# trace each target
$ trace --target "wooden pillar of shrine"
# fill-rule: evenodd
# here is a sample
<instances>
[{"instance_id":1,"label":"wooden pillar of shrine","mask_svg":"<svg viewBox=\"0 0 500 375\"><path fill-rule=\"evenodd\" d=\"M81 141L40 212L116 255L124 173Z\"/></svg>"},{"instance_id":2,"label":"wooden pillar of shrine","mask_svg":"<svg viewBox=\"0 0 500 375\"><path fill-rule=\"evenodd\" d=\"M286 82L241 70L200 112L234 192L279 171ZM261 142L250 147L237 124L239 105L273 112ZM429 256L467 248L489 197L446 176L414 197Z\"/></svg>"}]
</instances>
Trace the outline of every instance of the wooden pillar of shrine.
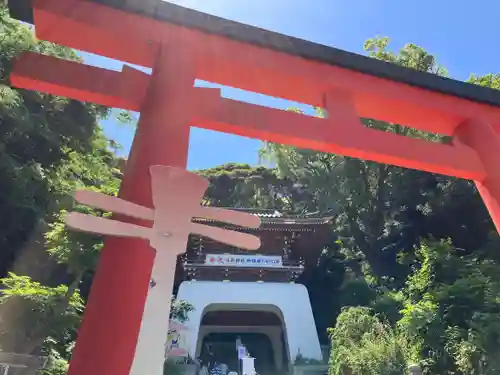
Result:
<instances>
[{"instance_id":1,"label":"wooden pillar of shrine","mask_svg":"<svg viewBox=\"0 0 500 375\"><path fill-rule=\"evenodd\" d=\"M486 172L486 178L482 181L475 181L478 190L490 214L496 228L500 233L500 168L499 164L500 160L500 137L489 123L481 120L469 120L460 124L456 130L456 136L460 142L470 147L476 151L483 165Z\"/></svg>"},{"instance_id":2,"label":"wooden pillar of shrine","mask_svg":"<svg viewBox=\"0 0 500 375\"><path fill-rule=\"evenodd\" d=\"M151 275L155 253L146 240L115 238L107 238L101 255L70 365L68 375L129 375L135 352ZM165 49L159 52L146 98L141 109L141 114L119 196L129 201L152 208L149 166L154 165L172 166L185 168L187 163L189 136L189 100L194 81L194 75L190 59L176 52L167 55ZM138 222L128 219L129 222Z\"/></svg>"}]
</instances>

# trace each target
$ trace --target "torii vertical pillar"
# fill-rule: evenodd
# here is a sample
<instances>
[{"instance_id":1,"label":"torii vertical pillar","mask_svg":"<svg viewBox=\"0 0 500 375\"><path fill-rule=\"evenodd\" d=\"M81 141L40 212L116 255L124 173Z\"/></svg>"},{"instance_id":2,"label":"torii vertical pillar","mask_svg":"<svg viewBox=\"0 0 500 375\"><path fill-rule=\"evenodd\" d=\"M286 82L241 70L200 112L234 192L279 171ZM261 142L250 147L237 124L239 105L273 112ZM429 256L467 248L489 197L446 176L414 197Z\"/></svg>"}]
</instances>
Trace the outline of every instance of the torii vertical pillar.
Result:
<instances>
[{"instance_id":1,"label":"torii vertical pillar","mask_svg":"<svg viewBox=\"0 0 500 375\"><path fill-rule=\"evenodd\" d=\"M151 275L155 253L146 240L115 238L108 238L102 251L81 327L78 334L78 340L71 359L68 375L129 375L135 351ZM194 85L194 72L189 58L177 52L169 55L165 47L159 51L153 71L145 101L142 106L140 118L127 165L127 172L120 191L120 198L152 208L149 167L153 164L186 168L187 162L189 138L189 125L188 120L190 92Z\"/></svg>"},{"instance_id":2,"label":"torii vertical pillar","mask_svg":"<svg viewBox=\"0 0 500 375\"><path fill-rule=\"evenodd\" d=\"M487 175L483 181L475 181L478 190L491 216L493 223L500 234L500 140L500 136L487 121L476 119L472 119L459 124L456 130L456 134L458 141L470 147L476 151L483 165Z\"/></svg>"}]
</instances>

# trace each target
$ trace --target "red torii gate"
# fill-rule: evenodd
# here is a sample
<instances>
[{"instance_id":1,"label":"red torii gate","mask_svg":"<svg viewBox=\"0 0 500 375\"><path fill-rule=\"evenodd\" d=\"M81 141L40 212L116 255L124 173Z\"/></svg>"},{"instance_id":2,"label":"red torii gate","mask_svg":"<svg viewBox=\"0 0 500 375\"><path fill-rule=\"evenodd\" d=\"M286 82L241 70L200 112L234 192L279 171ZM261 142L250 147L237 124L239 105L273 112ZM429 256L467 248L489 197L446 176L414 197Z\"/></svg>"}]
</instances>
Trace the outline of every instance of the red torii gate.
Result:
<instances>
[{"instance_id":1,"label":"red torii gate","mask_svg":"<svg viewBox=\"0 0 500 375\"><path fill-rule=\"evenodd\" d=\"M152 164L186 168L190 125L250 137L468 179L475 181L496 226L500 231L500 168L495 163L500 163L500 92L414 71L312 43L228 21L157 0L31 0L10 0L9 6L15 17L35 24L38 38L134 64L154 68L151 76L126 66L120 73L31 53L21 55L10 78L14 86L140 112L141 114L120 193L121 198L150 207L151 203L148 169ZM69 375L127 375L130 369L148 288L154 253L144 240L109 238L102 253L69 371ZM195 78L322 107L328 111L328 118L322 119L243 103L221 98L218 89L193 88ZM452 146L404 137L367 128L361 124L360 117L382 120L455 137Z\"/></svg>"}]
</instances>

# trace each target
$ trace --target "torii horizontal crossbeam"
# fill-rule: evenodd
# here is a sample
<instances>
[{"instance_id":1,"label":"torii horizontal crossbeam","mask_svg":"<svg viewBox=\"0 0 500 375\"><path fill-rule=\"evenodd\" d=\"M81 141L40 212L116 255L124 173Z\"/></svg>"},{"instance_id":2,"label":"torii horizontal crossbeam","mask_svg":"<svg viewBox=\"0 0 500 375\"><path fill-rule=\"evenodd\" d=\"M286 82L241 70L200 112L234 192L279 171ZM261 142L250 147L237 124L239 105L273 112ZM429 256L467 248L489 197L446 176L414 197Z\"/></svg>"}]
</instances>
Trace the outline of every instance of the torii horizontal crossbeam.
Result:
<instances>
[{"instance_id":1,"label":"torii horizontal crossbeam","mask_svg":"<svg viewBox=\"0 0 500 375\"><path fill-rule=\"evenodd\" d=\"M476 180L483 180L485 173L482 164L473 150L461 144L448 145L412 138L368 128L356 123L345 123L343 119L338 119L334 116L323 118L308 116L289 111L274 109L221 98L217 89L200 88L198 92L201 97L195 101L202 105L194 111L193 126L284 144L292 145L302 148L342 155L446 175Z\"/></svg>"},{"instance_id":2,"label":"torii horizontal crossbeam","mask_svg":"<svg viewBox=\"0 0 500 375\"><path fill-rule=\"evenodd\" d=\"M369 118L395 123L445 135L453 135L457 124L470 118L482 118L490 123L500 132L500 107L480 103L416 87L344 68L306 59L277 51L249 44L169 23L85 1L33 0L34 13L37 34L39 38L74 48L135 64L150 67L154 66L157 47L161 45L175 53L180 50L190 54L195 64L195 74L197 78L268 95L292 100L322 107L325 92L333 88L341 88L350 92L355 107L360 117ZM117 19L121 21L109 22Z\"/></svg>"},{"instance_id":3,"label":"torii horizontal crossbeam","mask_svg":"<svg viewBox=\"0 0 500 375\"><path fill-rule=\"evenodd\" d=\"M391 64L317 43L251 26L204 13L162 0L88 0L88 1L121 10L125 12L137 14L150 20L155 19L165 23L171 23L205 33L218 35L226 38L295 56L368 74L380 77L433 91L482 103L500 106L500 94L494 90L489 88L467 84L463 82L420 72ZM34 24L32 0L7 0L11 16L24 22ZM66 0L67 4L72 0Z\"/></svg>"},{"instance_id":4,"label":"torii horizontal crossbeam","mask_svg":"<svg viewBox=\"0 0 500 375\"><path fill-rule=\"evenodd\" d=\"M342 119L338 120L331 116L327 119L313 117L244 103L221 98L219 90L199 88L191 100L191 108L185 108L191 112L191 125L203 128L235 134L327 152L359 158L447 175L476 180L483 180L485 173L475 152L462 144L446 145L405 137L359 126L359 118L355 118L351 124ZM28 53L20 58L12 76L12 83L19 87L35 89L49 93L126 109L139 110L144 99L150 76L127 66L122 73L107 70L36 54Z\"/></svg>"},{"instance_id":5,"label":"torii horizontal crossbeam","mask_svg":"<svg viewBox=\"0 0 500 375\"><path fill-rule=\"evenodd\" d=\"M101 69L76 62L64 60L31 52L26 52L18 59L10 78L11 83L16 87L40 91L46 93L117 108L138 111L144 99L149 82L149 75L125 65L122 72Z\"/></svg>"}]
</instances>

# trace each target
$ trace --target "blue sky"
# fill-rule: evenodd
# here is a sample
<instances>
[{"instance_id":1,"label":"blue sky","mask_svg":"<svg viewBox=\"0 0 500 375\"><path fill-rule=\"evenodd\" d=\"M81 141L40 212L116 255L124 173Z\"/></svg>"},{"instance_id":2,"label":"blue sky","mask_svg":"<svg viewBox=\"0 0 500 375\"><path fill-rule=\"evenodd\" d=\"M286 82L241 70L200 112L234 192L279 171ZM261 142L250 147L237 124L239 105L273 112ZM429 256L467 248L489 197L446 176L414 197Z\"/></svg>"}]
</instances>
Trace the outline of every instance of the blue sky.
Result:
<instances>
[{"instance_id":1,"label":"blue sky","mask_svg":"<svg viewBox=\"0 0 500 375\"><path fill-rule=\"evenodd\" d=\"M421 46L436 56L441 64L447 68L451 76L457 79L466 79L470 73L481 74L500 72L500 26L498 19L500 4L499 0L483 0L479 2L443 0L313 0L172 0L174 3L244 23L357 53L363 53L363 44L366 39L379 35L390 37L392 48L398 49L406 43L413 43ZM261 146L259 141L193 128L191 133L188 169L206 168L229 162L258 163L257 149ZM134 130L129 126L120 125L114 119L102 121L106 134L123 146L121 154L128 154ZM222 91L224 96L257 104L286 109L293 103L227 88ZM122 63L93 55L83 54L86 63L109 69L120 69Z\"/></svg>"}]
</instances>

